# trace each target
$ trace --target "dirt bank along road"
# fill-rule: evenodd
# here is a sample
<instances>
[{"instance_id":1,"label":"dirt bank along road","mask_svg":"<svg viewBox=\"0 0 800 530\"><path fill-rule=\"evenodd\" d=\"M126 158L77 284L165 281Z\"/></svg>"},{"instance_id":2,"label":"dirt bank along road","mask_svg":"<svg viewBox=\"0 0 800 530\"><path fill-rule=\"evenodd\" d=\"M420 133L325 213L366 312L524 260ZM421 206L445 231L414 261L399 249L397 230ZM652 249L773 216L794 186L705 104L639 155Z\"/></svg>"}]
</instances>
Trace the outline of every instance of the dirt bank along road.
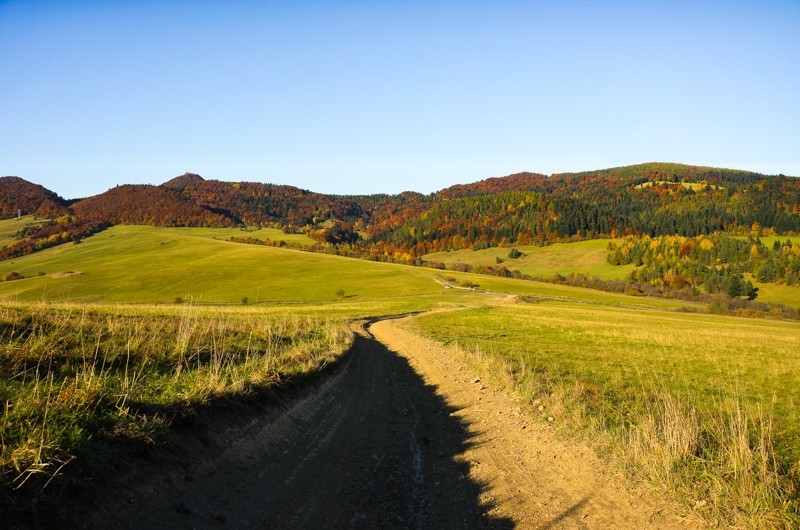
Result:
<instances>
[{"instance_id":1,"label":"dirt bank along road","mask_svg":"<svg viewBox=\"0 0 800 530\"><path fill-rule=\"evenodd\" d=\"M346 363L317 390L205 464L183 480L171 481L169 486L103 519L102 526L129 528L192 528L215 527L312 528L661 528L674 527L676 521L660 514L658 507L617 485L624 483L605 472L589 451L556 441L547 426L527 422L510 398L480 382L477 376L435 345L404 330L402 321L384 320L362 330Z\"/></svg>"}]
</instances>

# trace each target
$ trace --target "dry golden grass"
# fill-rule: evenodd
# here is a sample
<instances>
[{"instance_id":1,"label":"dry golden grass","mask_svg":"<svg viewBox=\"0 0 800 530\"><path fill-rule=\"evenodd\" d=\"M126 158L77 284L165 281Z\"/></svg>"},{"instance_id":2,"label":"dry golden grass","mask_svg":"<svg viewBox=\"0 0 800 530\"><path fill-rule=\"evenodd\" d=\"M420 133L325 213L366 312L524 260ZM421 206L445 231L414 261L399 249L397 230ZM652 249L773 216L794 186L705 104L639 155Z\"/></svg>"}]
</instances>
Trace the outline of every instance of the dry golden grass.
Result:
<instances>
[{"instance_id":1,"label":"dry golden grass","mask_svg":"<svg viewBox=\"0 0 800 530\"><path fill-rule=\"evenodd\" d=\"M418 317L417 323L426 335L452 346L454 353L471 361L482 371L521 395L535 414L551 418L567 432L583 436L633 474L679 494L688 510L719 526L745 528L789 528L800 524L798 497L800 482L800 419L796 405L800 399L800 327L797 323L547 302L534 305L493 307Z\"/></svg>"},{"instance_id":2,"label":"dry golden grass","mask_svg":"<svg viewBox=\"0 0 800 530\"><path fill-rule=\"evenodd\" d=\"M352 335L345 321L284 311L279 315L248 308L203 308L191 306L99 306L3 304L0 308L0 404L2 408L0 467L6 487L20 487L33 477L51 477L59 467L100 439L122 435L149 439L168 424L172 416L191 412L192 408L221 397L252 393L318 370L336 358L351 344Z\"/></svg>"}]
</instances>

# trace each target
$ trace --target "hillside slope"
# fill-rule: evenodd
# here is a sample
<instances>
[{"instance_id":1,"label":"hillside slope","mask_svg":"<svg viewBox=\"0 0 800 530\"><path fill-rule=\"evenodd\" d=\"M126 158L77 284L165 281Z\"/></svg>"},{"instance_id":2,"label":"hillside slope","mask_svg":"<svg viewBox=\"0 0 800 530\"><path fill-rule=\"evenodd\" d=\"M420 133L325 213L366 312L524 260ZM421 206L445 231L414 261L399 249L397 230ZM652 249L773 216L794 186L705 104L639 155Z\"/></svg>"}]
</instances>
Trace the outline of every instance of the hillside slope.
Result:
<instances>
[{"instance_id":1,"label":"hillside slope","mask_svg":"<svg viewBox=\"0 0 800 530\"><path fill-rule=\"evenodd\" d=\"M332 217L339 219L352 219L360 217L363 213L358 204L346 198L315 193L290 186L248 182L225 182L213 180L192 180L183 189L183 194L198 205L217 211L223 212L247 224L268 223L277 223L287 226L301 227L326 221Z\"/></svg>"},{"instance_id":2,"label":"hillside slope","mask_svg":"<svg viewBox=\"0 0 800 530\"><path fill-rule=\"evenodd\" d=\"M123 185L111 189L104 193L80 201L71 206L72 210L78 218L106 222L113 224L134 224L160 226L227 226L234 224L234 220L204 208L173 189L161 186L141 185Z\"/></svg>"},{"instance_id":3,"label":"hillside slope","mask_svg":"<svg viewBox=\"0 0 800 530\"><path fill-rule=\"evenodd\" d=\"M510 245L548 244L552 242L632 234L697 236L714 232L800 234L800 179L735 170L666 163L651 163L578 173L551 174L521 173L451 187L430 195L407 192L396 195L343 196L320 194L290 186L260 183L207 180L189 172L158 186L120 186L72 205L71 212L79 219L111 224L137 224L163 226L227 226L238 223L268 226L309 233L323 245L373 259L414 263L420 256L437 251ZM5 193L3 215L14 215L21 204L24 210L48 204L64 207L59 197L25 181L5 179L1 184L13 190ZM332 226L343 233L343 237L327 237Z\"/></svg>"},{"instance_id":4,"label":"hillside slope","mask_svg":"<svg viewBox=\"0 0 800 530\"><path fill-rule=\"evenodd\" d=\"M13 176L0 177L0 219L6 219L17 216L18 214L27 215L33 214L42 217L50 217L63 213L66 209L66 203L62 197L40 185L29 182L21 178Z\"/></svg>"}]
</instances>

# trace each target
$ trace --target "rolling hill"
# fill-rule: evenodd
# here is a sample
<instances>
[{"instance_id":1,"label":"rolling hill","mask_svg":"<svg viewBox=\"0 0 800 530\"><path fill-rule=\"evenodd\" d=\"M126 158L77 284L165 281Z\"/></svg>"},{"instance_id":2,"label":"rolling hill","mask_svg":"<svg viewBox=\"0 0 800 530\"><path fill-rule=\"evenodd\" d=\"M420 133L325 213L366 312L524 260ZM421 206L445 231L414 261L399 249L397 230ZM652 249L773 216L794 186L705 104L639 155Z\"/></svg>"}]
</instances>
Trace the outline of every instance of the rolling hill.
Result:
<instances>
[{"instance_id":1,"label":"rolling hill","mask_svg":"<svg viewBox=\"0 0 800 530\"><path fill-rule=\"evenodd\" d=\"M355 245L376 255L399 252L414 257L441 250L494 246L504 241L513 244L542 244L574 238L587 238L633 234L693 236L721 231L749 231L756 224L763 230L782 234L800 232L800 179L744 171L666 163L651 163L586 172L553 174L520 173L447 188L429 196L408 192L396 195L337 196L316 193L291 186L249 182L222 182L187 173L157 186L123 185L71 205L68 210L77 218L116 224L138 224L160 226L228 226L239 223L283 227L289 231L318 229L331 220L339 220L370 238ZM41 209L64 213L68 204L55 193L15 177L0 179L0 211L5 217Z\"/></svg>"},{"instance_id":2,"label":"rolling hill","mask_svg":"<svg viewBox=\"0 0 800 530\"><path fill-rule=\"evenodd\" d=\"M43 217L50 217L66 211L66 201L55 193L39 185L14 176L0 177L0 219L6 219L19 216L17 214L28 215L32 214Z\"/></svg>"},{"instance_id":3,"label":"rolling hill","mask_svg":"<svg viewBox=\"0 0 800 530\"><path fill-rule=\"evenodd\" d=\"M162 186L140 185L122 185L111 189L104 193L79 201L70 208L77 218L106 222L112 224L132 224L162 226L224 226L233 224L235 220L205 208L174 189Z\"/></svg>"},{"instance_id":4,"label":"rolling hill","mask_svg":"<svg viewBox=\"0 0 800 530\"><path fill-rule=\"evenodd\" d=\"M15 177L0 179L0 207L6 217L20 211L52 212L51 221L23 230L0 253L0 259L10 259L68 242L77 242L111 225L132 225L202 227L262 226L305 235L317 242L310 249L371 260L443 267L454 264L450 259L437 260L437 253L470 249L477 251L515 246L532 247L605 238L678 236L693 239L719 233L744 236L793 235L800 233L800 179L779 175L769 176L753 172L667 163L651 163L585 172L552 174L522 173L451 187L430 195L407 192L396 195L341 196L321 194L291 186L249 182L222 182L187 173L159 185L122 185L70 205L55 193ZM610 270L595 251L593 270L600 270L604 278L618 278L626 274L620 269ZM749 271L754 274L765 266L787 267L795 256L786 259L754 261ZM655 268L651 280L659 290L666 283L683 286L686 282L665 281L671 271ZM536 275L549 269L531 261L522 268ZM737 265L734 275L747 274L747 269ZM487 273L505 275L507 271L487 268ZM780 270L772 277L779 281L787 276Z\"/></svg>"}]
</instances>

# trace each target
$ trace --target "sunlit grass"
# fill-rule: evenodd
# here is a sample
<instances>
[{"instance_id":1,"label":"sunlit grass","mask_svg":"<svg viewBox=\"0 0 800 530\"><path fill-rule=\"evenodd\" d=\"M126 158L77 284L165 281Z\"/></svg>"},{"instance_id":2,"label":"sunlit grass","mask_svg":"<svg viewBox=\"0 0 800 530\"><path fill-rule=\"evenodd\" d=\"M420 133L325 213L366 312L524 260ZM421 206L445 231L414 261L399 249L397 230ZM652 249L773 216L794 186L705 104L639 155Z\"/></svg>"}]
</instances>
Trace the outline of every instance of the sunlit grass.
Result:
<instances>
[{"instance_id":1,"label":"sunlit grass","mask_svg":"<svg viewBox=\"0 0 800 530\"><path fill-rule=\"evenodd\" d=\"M559 243L542 247L534 246L517 246L505 248L491 248L474 251L469 249L456 251L432 253L424 256L425 260L445 263L448 267L457 264L465 264L471 266L504 266L511 270L518 270L524 274L547 279L558 273L566 275L572 272L590 274L606 280L623 279L634 266L612 266L607 261L609 239L597 239L570 243ZM522 257L511 259L508 255L512 247L524 253ZM497 258L503 259L503 263L497 263Z\"/></svg>"},{"instance_id":2,"label":"sunlit grass","mask_svg":"<svg viewBox=\"0 0 800 530\"><path fill-rule=\"evenodd\" d=\"M310 246L316 243L305 234L301 233L286 233L279 229L275 228L259 228L255 227L233 228L216 228L210 227L206 228L183 227L167 229L177 234L188 236L222 240L228 240L232 237L243 238L250 238L263 241L267 240L276 241L283 241L287 243L303 246Z\"/></svg>"},{"instance_id":3,"label":"sunlit grass","mask_svg":"<svg viewBox=\"0 0 800 530\"><path fill-rule=\"evenodd\" d=\"M5 485L21 486L32 477L49 477L62 464L100 440L119 436L149 438L169 423L171 415L190 413L196 407L219 398L262 391L316 371L337 358L350 345L352 335L346 320L283 310L279 315L250 310L191 307L133 307L6 304L0 308L0 406L4 407L0 427L0 467Z\"/></svg>"},{"instance_id":4,"label":"sunlit grass","mask_svg":"<svg viewBox=\"0 0 800 530\"><path fill-rule=\"evenodd\" d=\"M415 319L422 331L441 343L456 346L522 395L525 400L570 429L587 434L603 450L615 452L636 471L699 502L699 510L711 518L731 524L771 526L798 520L797 488L800 468L800 325L794 323L552 302L531 305L492 307L456 312L424 315Z\"/></svg>"},{"instance_id":5,"label":"sunlit grass","mask_svg":"<svg viewBox=\"0 0 800 530\"><path fill-rule=\"evenodd\" d=\"M16 234L21 230L28 226L40 224L44 221L42 220L36 220L33 215L25 215L18 219L16 218L0 220L0 246L5 246L16 242Z\"/></svg>"}]
</instances>

